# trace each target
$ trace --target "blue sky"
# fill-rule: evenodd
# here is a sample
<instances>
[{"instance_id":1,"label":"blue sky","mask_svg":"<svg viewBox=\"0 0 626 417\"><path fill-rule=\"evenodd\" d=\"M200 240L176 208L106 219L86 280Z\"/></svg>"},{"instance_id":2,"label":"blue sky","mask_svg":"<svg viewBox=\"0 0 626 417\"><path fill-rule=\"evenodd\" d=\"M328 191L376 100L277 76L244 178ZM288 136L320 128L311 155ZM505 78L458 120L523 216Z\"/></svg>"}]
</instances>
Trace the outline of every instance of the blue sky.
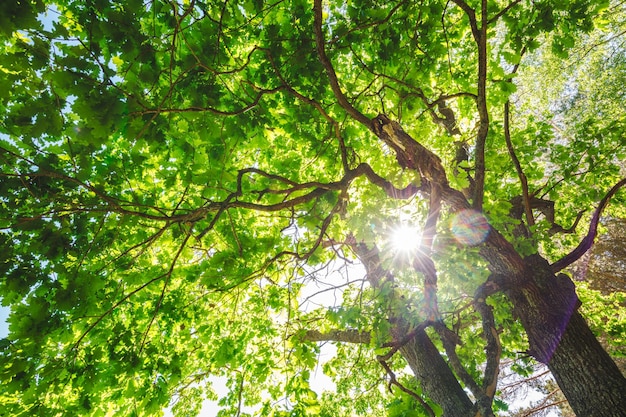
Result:
<instances>
[{"instance_id":1,"label":"blue sky","mask_svg":"<svg viewBox=\"0 0 626 417\"><path fill-rule=\"evenodd\" d=\"M0 306L0 338L4 338L8 336L8 324L6 321L8 317L10 310L8 307L4 307Z\"/></svg>"}]
</instances>

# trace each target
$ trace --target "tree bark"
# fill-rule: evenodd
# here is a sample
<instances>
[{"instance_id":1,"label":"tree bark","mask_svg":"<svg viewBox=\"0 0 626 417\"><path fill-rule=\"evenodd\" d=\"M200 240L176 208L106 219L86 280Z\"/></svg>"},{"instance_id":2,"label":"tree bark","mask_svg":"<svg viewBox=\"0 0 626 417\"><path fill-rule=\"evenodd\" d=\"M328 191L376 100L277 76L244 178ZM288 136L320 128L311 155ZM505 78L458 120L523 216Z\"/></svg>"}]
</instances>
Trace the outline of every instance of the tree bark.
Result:
<instances>
[{"instance_id":1,"label":"tree bark","mask_svg":"<svg viewBox=\"0 0 626 417\"><path fill-rule=\"evenodd\" d=\"M559 344L548 364L548 366L576 415L580 417L626 417L626 380L614 362L599 343L580 314L576 311L571 317Z\"/></svg>"},{"instance_id":2,"label":"tree bark","mask_svg":"<svg viewBox=\"0 0 626 417\"><path fill-rule=\"evenodd\" d=\"M476 415L473 404L427 334L423 330L418 332L410 341L399 349L405 359L430 399L442 407L443 411L443 417L467 417Z\"/></svg>"},{"instance_id":3,"label":"tree bark","mask_svg":"<svg viewBox=\"0 0 626 417\"><path fill-rule=\"evenodd\" d=\"M520 319L528 335L530 346L529 353L541 362L547 364L576 415L580 417L626 417L626 380L617 366L601 345L577 310L580 304L575 292L574 283L564 274L554 275L547 261L537 255L526 258L527 268L527 285L506 291L514 305L515 313Z\"/></svg>"}]
</instances>

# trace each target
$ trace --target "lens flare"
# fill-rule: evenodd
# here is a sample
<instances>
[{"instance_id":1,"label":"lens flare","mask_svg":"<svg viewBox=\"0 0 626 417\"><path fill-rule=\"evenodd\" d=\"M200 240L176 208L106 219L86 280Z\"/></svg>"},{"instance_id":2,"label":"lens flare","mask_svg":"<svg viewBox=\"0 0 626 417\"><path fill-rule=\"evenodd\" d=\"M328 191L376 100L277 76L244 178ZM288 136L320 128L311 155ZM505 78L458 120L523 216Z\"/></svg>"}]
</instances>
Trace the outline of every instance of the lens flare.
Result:
<instances>
[{"instance_id":1,"label":"lens flare","mask_svg":"<svg viewBox=\"0 0 626 417\"><path fill-rule=\"evenodd\" d=\"M481 243L486 239L489 232L489 225L487 220L483 214L469 209L458 212L453 218L451 222L451 231L457 241L462 244L473 246Z\"/></svg>"},{"instance_id":2,"label":"lens flare","mask_svg":"<svg viewBox=\"0 0 626 417\"><path fill-rule=\"evenodd\" d=\"M390 238L391 243L397 251L406 252L410 252L415 250L419 247L421 236L421 232L417 227L406 224L403 224L395 227L392 232Z\"/></svg>"}]
</instances>

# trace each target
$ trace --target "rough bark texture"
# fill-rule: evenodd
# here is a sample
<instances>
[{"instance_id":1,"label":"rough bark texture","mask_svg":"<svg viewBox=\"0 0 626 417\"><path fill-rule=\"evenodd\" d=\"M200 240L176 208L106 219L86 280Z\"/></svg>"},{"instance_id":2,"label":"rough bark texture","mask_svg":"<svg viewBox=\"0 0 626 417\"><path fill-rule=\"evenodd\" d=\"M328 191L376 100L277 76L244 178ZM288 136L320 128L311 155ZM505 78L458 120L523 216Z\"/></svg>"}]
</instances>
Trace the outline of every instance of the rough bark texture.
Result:
<instances>
[{"instance_id":1,"label":"rough bark texture","mask_svg":"<svg viewBox=\"0 0 626 417\"><path fill-rule=\"evenodd\" d=\"M554 276L547 261L537 255L526 258L523 285L513 285L507 288L506 293L513 302L516 315L519 317L528 335L530 347L528 352L539 361L547 364L554 353L571 316L580 305L573 284L565 274Z\"/></svg>"},{"instance_id":2,"label":"rough bark texture","mask_svg":"<svg viewBox=\"0 0 626 417\"><path fill-rule=\"evenodd\" d=\"M615 363L605 351L580 314L576 311L580 304L576 296L574 286L570 279L564 274L554 275L547 261L536 255L527 259L527 282L525 286L507 291L514 304L515 312L522 322L528 334L530 345L529 353L541 362L546 363L575 413L580 417L626 417L626 380Z\"/></svg>"},{"instance_id":3,"label":"rough bark texture","mask_svg":"<svg viewBox=\"0 0 626 417\"><path fill-rule=\"evenodd\" d=\"M626 417L626 380L616 365L599 343L588 327L585 321L579 313L575 312L571 317L559 344L548 365L571 407L579 417Z\"/></svg>"},{"instance_id":4,"label":"rough bark texture","mask_svg":"<svg viewBox=\"0 0 626 417\"><path fill-rule=\"evenodd\" d=\"M443 417L457 417L474 416L475 412L472 403L452 372L428 336L424 331L419 331L413 339L399 349L431 400L440 405L443 410Z\"/></svg>"}]
</instances>

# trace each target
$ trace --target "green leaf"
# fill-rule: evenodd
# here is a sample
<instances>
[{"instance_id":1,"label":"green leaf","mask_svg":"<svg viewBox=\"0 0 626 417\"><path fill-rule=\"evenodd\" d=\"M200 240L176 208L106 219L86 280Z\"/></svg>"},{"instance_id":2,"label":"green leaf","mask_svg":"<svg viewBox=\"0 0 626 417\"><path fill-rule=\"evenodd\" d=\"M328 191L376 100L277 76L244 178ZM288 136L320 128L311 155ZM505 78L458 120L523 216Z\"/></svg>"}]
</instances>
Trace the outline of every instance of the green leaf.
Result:
<instances>
[{"instance_id":1,"label":"green leaf","mask_svg":"<svg viewBox=\"0 0 626 417\"><path fill-rule=\"evenodd\" d=\"M169 405L175 415L201 415L207 398L218 415L378 416L469 415L475 406L446 362L458 364L481 387L497 351L520 374L529 377L537 365L518 352L543 353L536 345L551 344L572 310L553 307L563 297L549 266L585 241L592 211L624 174L626 123L623 113L626 57L619 43L626 19L617 1L486 2L485 17L476 2L315 2L129 1L22 0L0 4L0 300L10 313L5 329L0 326L0 402L6 415L161 415ZM612 357L624 356L623 296L599 293L581 283L578 292L585 318ZM586 380L585 403L604 416L605 392L624 391L604 354L570 364L564 354L561 381ZM624 193L620 189L606 206L587 274L618 279L620 270L597 272L598 265L617 268L624 261L618 245L601 246L619 227L610 224L626 216ZM415 242L435 222L432 243L406 252L391 243L394 230L411 225ZM597 341L587 337L576 355L600 351ZM388 386L390 371L413 395ZM494 401L494 413L505 410L511 399L503 395ZM580 392L563 382L561 388L570 397ZM488 337L496 328L500 348Z\"/></svg>"}]
</instances>

